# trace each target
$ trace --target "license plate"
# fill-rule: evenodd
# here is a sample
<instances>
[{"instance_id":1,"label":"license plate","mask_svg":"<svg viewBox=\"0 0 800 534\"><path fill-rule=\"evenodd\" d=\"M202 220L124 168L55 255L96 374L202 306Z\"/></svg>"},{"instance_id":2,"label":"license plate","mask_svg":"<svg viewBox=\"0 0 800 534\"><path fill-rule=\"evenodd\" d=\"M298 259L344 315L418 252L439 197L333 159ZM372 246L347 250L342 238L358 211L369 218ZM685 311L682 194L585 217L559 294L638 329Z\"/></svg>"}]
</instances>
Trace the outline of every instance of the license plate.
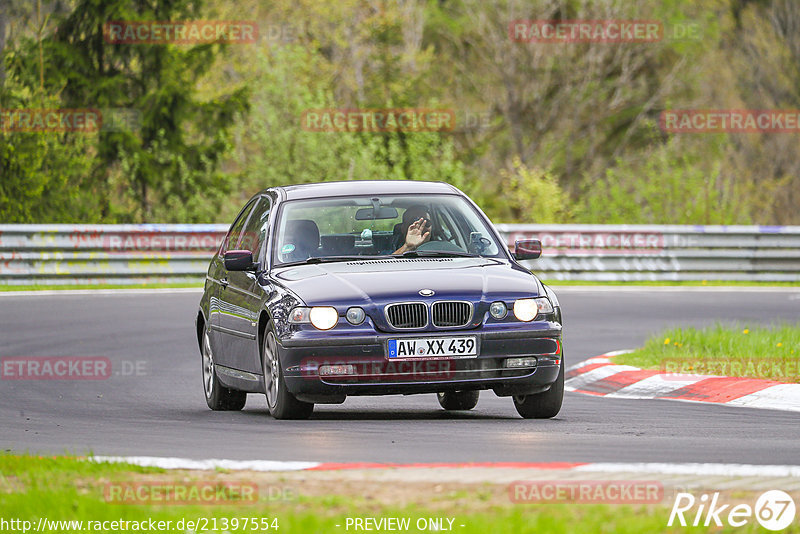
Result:
<instances>
[{"instance_id":1,"label":"license plate","mask_svg":"<svg viewBox=\"0 0 800 534\"><path fill-rule=\"evenodd\" d=\"M408 338L404 339L390 339L387 346L388 358L464 358L477 356L477 343L475 335L467 337Z\"/></svg>"}]
</instances>

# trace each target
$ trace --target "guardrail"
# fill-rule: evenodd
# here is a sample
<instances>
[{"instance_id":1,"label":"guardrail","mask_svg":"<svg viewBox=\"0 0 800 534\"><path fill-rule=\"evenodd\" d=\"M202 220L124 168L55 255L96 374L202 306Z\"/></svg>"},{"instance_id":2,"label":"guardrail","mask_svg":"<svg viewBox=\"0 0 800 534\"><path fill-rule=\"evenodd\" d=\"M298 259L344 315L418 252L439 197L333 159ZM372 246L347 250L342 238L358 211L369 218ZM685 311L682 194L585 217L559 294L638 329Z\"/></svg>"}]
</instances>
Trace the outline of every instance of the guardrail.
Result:
<instances>
[{"instance_id":1,"label":"guardrail","mask_svg":"<svg viewBox=\"0 0 800 534\"><path fill-rule=\"evenodd\" d=\"M228 226L215 224L193 225L0 225L0 284L68 284L72 285L93 284L121 284L202 282L211 257L226 233Z\"/></svg>"},{"instance_id":2,"label":"guardrail","mask_svg":"<svg viewBox=\"0 0 800 534\"><path fill-rule=\"evenodd\" d=\"M800 281L800 227L608 225L496 225L511 248L516 239L537 238L543 242L543 258L524 263L545 279L605 281L694 280ZM0 225L0 284L10 285L25 284L117 284L202 282L209 260L227 230L227 225L202 225Z\"/></svg>"},{"instance_id":3,"label":"guardrail","mask_svg":"<svg viewBox=\"0 0 800 534\"><path fill-rule=\"evenodd\" d=\"M540 259L524 263L545 279L558 280L630 281L691 281L702 280L743 281L800 281L800 226L727 226L637 225L497 225L498 229L512 246L515 239L539 238L543 245L543 255Z\"/></svg>"}]
</instances>

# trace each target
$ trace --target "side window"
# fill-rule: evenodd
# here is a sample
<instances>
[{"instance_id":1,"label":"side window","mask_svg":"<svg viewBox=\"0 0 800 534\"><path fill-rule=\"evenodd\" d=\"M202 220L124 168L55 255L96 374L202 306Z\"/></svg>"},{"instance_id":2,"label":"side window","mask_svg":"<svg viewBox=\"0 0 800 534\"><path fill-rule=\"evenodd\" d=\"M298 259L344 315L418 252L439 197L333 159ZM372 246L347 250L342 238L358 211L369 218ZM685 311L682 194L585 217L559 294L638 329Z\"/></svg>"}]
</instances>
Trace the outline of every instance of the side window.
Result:
<instances>
[{"instance_id":1,"label":"side window","mask_svg":"<svg viewBox=\"0 0 800 534\"><path fill-rule=\"evenodd\" d=\"M227 251L236 249L243 228L255 206L256 202L255 200L245 207L233 224L227 234L220 250L221 255Z\"/></svg>"},{"instance_id":2,"label":"side window","mask_svg":"<svg viewBox=\"0 0 800 534\"><path fill-rule=\"evenodd\" d=\"M258 203L256 209L252 212L241 233L240 240L236 248L251 251L255 260L258 261L258 255L261 247L267 237L271 204L269 198L262 198Z\"/></svg>"}]
</instances>

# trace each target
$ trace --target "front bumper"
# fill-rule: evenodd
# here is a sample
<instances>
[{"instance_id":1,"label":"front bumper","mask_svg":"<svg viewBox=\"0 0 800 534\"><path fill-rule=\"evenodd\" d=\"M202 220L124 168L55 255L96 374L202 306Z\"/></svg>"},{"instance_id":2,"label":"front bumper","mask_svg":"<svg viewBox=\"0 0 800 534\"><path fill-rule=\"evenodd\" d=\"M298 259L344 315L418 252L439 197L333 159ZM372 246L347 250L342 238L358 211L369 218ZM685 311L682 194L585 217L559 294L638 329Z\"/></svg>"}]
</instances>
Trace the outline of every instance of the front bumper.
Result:
<instances>
[{"instance_id":1,"label":"front bumper","mask_svg":"<svg viewBox=\"0 0 800 534\"><path fill-rule=\"evenodd\" d=\"M319 402L339 402L347 395L371 395L429 393L446 391L492 389L500 396L532 394L545 391L556 381L561 364L561 326L557 323L546 323L537 329L518 329L502 331L472 330L429 332L414 334L380 334L357 336L298 338L280 340L278 349L288 391L303 399ZM387 358L386 346L389 339L447 337L475 336L478 343L478 356L466 358ZM356 371L353 375L320 376L319 368L326 365L350 365ZM505 359L522 356L538 358L535 366L520 368L505 368Z\"/></svg>"}]
</instances>

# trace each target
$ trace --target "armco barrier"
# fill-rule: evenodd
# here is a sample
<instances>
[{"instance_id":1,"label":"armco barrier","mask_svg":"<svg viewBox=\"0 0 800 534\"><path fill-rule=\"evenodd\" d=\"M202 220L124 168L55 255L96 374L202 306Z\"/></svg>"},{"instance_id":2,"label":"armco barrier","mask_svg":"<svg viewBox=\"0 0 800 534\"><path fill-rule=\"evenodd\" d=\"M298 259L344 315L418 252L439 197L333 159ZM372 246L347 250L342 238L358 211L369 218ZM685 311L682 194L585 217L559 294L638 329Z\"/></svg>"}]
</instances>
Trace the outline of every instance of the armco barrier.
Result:
<instances>
[{"instance_id":1,"label":"armco barrier","mask_svg":"<svg viewBox=\"0 0 800 534\"><path fill-rule=\"evenodd\" d=\"M202 283L211 257L227 231L227 225L0 225L0 284L14 285L19 284L131 284L159 282L173 283L194 282Z\"/></svg>"},{"instance_id":2,"label":"armco barrier","mask_svg":"<svg viewBox=\"0 0 800 534\"><path fill-rule=\"evenodd\" d=\"M557 280L636 281L740 280L745 281L800 281L800 226L709 226L607 225L497 225L512 247L515 239L537 238L542 241L543 255L540 259L524 263L544 279Z\"/></svg>"},{"instance_id":3,"label":"armco barrier","mask_svg":"<svg viewBox=\"0 0 800 534\"><path fill-rule=\"evenodd\" d=\"M715 280L800 281L800 227L605 225L497 225L511 248L516 239L537 238L543 242L543 258L524 263L545 279L610 281L615 280ZM37 284L109 284L155 282L202 282L210 258L227 230L227 225L0 225L0 285Z\"/></svg>"}]
</instances>

